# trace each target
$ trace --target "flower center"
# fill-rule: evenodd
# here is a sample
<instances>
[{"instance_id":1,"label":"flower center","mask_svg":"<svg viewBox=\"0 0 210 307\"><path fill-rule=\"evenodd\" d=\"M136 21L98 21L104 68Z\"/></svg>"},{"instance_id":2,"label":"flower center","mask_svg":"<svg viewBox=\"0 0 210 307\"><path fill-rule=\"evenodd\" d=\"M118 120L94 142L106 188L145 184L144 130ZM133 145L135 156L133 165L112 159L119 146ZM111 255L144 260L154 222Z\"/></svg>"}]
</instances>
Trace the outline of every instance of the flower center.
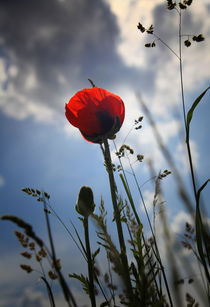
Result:
<instances>
[{"instance_id":1,"label":"flower center","mask_svg":"<svg viewBox=\"0 0 210 307\"><path fill-rule=\"evenodd\" d=\"M101 126L101 133L99 134L103 134L106 133L112 128L114 121L110 114L106 110L102 110L102 111L97 112L96 116L97 116L100 122Z\"/></svg>"}]
</instances>

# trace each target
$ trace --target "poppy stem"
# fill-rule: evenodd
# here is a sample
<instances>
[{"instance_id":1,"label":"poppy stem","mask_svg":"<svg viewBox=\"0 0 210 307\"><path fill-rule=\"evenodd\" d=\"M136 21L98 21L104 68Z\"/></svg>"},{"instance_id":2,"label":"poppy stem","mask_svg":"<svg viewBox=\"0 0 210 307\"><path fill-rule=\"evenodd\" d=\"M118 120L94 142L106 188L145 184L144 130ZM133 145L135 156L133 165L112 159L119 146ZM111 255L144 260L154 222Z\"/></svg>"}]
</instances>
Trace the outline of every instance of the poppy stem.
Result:
<instances>
[{"instance_id":1,"label":"poppy stem","mask_svg":"<svg viewBox=\"0 0 210 307\"><path fill-rule=\"evenodd\" d=\"M120 245L121 255L122 266L123 270L122 275L124 279L125 285L126 285L127 295L130 301L130 306L134 306L134 300L131 281L129 271L128 261L126 252L126 248L123 233L121 221L120 216L120 211L118 207L117 196L117 189L114 177L112 164L110 152L108 141L107 139L104 139L104 149L101 144L101 147L104 157L105 162L109 177L110 188L113 206L114 212L114 216L116 223L118 233L118 237Z\"/></svg>"},{"instance_id":2,"label":"poppy stem","mask_svg":"<svg viewBox=\"0 0 210 307\"><path fill-rule=\"evenodd\" d=\"M94 282L93 275L94 277L93 269L93 265L91 253L89 237L88 220L88 215L86 218L85 216L83 221L84 225L85 239L86 244L86 248L88 264L88 268L89 282L89 294L91 302L91 306L94 307L96 307L96 304L94 290Z\"/></svg>"}]
</instances>

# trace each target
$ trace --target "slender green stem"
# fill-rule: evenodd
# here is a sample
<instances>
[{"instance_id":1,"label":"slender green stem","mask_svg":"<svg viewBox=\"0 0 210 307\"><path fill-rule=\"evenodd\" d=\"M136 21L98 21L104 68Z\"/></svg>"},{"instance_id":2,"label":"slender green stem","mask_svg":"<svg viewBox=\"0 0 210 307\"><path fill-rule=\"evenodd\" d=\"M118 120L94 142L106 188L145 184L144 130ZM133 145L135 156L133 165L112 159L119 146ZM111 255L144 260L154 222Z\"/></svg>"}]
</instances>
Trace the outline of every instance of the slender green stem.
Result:
<instances>
[{"instance_id":1,"label":"slender green stem","mask_svg":"<svg viewBox=\"0 0 210 307\"><path fill-rule=\"evenodd\" d=\"M186 143L189 162L190 166L190 170L193 188L195 201L196 203L196 222L195 220L196 228L196 232L197 246L198 250L206 277L206 278L209 284L210 282L210 277L209 272L207 266L206 260L204 256L202 246L202 241L207 251L207 257L208 255L208 250L206 241L205 236L205 231L202 227L202 222L199 209L200 201L198 194L199 194L199 190L197 191L193 164L191 150L189 139L190 138L186 138ZM180 73L181 89L182 99L183 109L184 121L186 134L187 136L187 125L185 108L184 93L183 75L182 60L181 38L182 37L181 28L182 24L181 23L182 19L181 18L181 9L179 15L180 16L179 29L179 47L180 69ZM198 213L199 215L198 220L197 217ZM208 300L210 300L209 296L208 295ZM209 260L209 257L206 258Z\"/></svg>"},{"instance_id":2,"label":"slender green stem","mask_svg":"<svg viewBox=\"0 0 210 307\"><path fill-rule=\"evenodd\" d=\"M180 74L181 90L182 103L183 111L184 120L185 130L186 128L186 113L185 106L184 91L183 76L182 59L182 46L181 41L182 35L181 30L182 32L182 16L181 11L180 9L179 16L179 62Z\"/></svg>"},{"instance_id":3,"label":"slender green stem","mask_svg":"<svg viewBox=\"0 0 210 307\"><path fill-rule=\"evenodd\" d=\"M44 196L43 194L43 199L44 209L47 227L50 244L52 255L53 264L58 275L59 281L64 294L65 299L69 306L70 307L73 305L75 307L77 307L77 305L72 293L67 285L65 280L58 267L56 259L56 255L53 240L51 230L50 223L47 211L47 204ZM71 303L72 300L72 304Z\"/></svg>"},{"instance_id":4,"label":"slender green stem","mask_svg":"<svg viewBox=\"0 0 210 307\"><path fill-rule=\"evenodd\" d=\"M146 214L149 224L154 242L156 251L154 250L153 245L151 245L153 252L160 265L163 276L164 281L166 288L171 307L173 307L173 303L169 288L169 287L166 276L164 267L162 263L158 248L155 235L153 231L151 223L146 207L141 190L136 177L135 173L131 164L129 158L128 159L131 170L131 172L135 180L136 185L140 195ZM124 180L122 175L121 179L125 181L128 189L128 193L131 195L130 189L126 175L120 158L118 157L122 170L124 176ZM130 199L130 203L137 222L139 226L141 223L139 217L137 213L132 199ZM146 242L144 236L143 237L142 235L145 246L146 246ZM117 150L115 142L114 143L115 148L117 152ZM157 286L157 288L159 294L159 290Z\"/></svg>"},{"instance_id":5,"label":"slender green stem","mask_svg":"<svg viewBox=\"0 0 210 307\"><path fill-rule=\"evenodd\" d=\"M193 211L193 207L190 199L184 188L184 183L181 177L169 151L165 146L163 142L162 138L157 128L154 120L148 108L139 95L141 105L150 123L157 142L165 158L173 171L174 175L175 176L178 189L180 196L183 200L189 212L192 213Z\"/></svg>"},{"instance_id":6,"label":"slender green stem","mask_svg":"<svg viewBox=\"0 0 210 307\"><path fill-rule=\"evenodd\" d=\"M76 245L82 255L85 260L86 258L82 250L79 245L74 238L70 231L62 220L56 212L48 202L47 205L50 209L50 211L52 211L55 216L65 229L72 239L73 241Z\"/></svg>"},{"instance_id":7,"label":"slender green stem","mask_svg":"<svg viewBox=\"0 0 210 307\"><path fill-rule=\"evenodd\" d=\"M164 45L179 59L180 59L176 52L166 43L157 35L154 33L153 34L154 38L155 37Z\"/></svg>"},{"instance_id":8,"label":"slender green stem","mask_svg":"<svg viewBox=\"0 0 210 307\"><path fill-rule=\"evenodd\" d=\"M156 237L153 230L146 206L144 200L139 184L132 166L129 159L129 163L133 176L142 201L146 214L149 224L154 242L155 248L156 251L155 252L152 245L152 247L153 253L154 251L155 256L158 261L160 265L161 270L163 275L164 282L166 287L166 289L171 307L173 307L173 303L167 279L165 272L164 266L163 266L161 258L157 244ZM145 239L143 235L143 240L145 245Z\"/></svg>"},{"instance_id":9,"label":"slender green stem","mask_svg":"<svg viewBox=\"0 0 210 307\"><path fill-rule=\"evenodd\" d=\"M96 282L98 285L107 303L107 307L108 305L110 307L110 303L103 289L101 284L100 283L98 278L95 272L94 273L94 277L96 281Z\"/></svg>"},{"instance_id":10,"label":"slender green stem","mask_svg":"<svg viewBox=\"0 0 210 307\"><path fill-rule=\"evenodd\" d=\"M44 276L39 277L43 280L47 288L49 298L50 304L51 307L55 307L56 306L54 300L53 294L50 286L47 280Z\"/></svg>"},{"instance_id":11,"label":"slender green stem","mask_svg":"<svg viewBox=\"0 0 210 307\"><path fill-rule=\"evenodd\" d=\"M187 149L190 166L190 168L192 180L194 195L194 196L196 200L197 192L195 180L194 170L193 165L191 151L190 144L188 140L187 143Z\"/></svg>"},{"instance_id":12,"label":"slender green stem","mask_svg":"<svg viewBox=\"0 0 210 307\"><path fill-rule=\"evenodd\" d=\"M182 36L182 16L181 11L180 9L179 16L179 61L180 79L181 91L182 103L184 120L185 130L187 133L186 122L187 122L186 117L185 99L184 96L184 86L183 75L182 56L182 46L181 42ZM196 187L195 178L194 172L192 158L190 145L188 140L187 143L187 149L190 166L190 168L192 180L193 187L195 200L196 200L197 191Z\"/></svg>"},{"instance_id":13,"label":"slender green stem","mask_svg":"<svg viewBox=\"0 0 210 307\"><path fill-rule=\"evenodd\" d=\"M91 306L94 307L96 307L96 303L94 289L94 280L93 275L94 277L93 269L93 265L91 251L90 247L89 234L88 217L84 217L84 225L85 239L87 256L88 266L89 284L89 294L91 302Z\"/></svg>"},{"instance_id":14,"label":"slender green stem","mask_svg":"<svg viewBox=\"0 0 210 307\"><path fill-rule=\"evenodd\" d=\"M108 141L107 139L104 139L104 150L101 144L101 148L103 152L106 165L109 177L110 188L113 206L114 211L114 215L116 223L121 253L122 266L124 270L123 274L127 292L128 297L132 306L134 306L134 298L133 294L131 281L129 271L128 261L126 252L126 248L123 233L120 217L120 213L117 202L116 187L112 166L112 164L109 146Z\"/></svg>"}]
</instances>

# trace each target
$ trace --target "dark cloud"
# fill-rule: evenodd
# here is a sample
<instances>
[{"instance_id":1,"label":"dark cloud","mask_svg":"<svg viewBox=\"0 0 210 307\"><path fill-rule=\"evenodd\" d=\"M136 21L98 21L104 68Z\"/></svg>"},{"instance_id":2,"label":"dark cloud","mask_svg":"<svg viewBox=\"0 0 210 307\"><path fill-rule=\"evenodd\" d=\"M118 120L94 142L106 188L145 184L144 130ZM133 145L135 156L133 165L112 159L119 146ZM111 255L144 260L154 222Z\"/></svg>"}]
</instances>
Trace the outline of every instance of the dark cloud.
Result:
<instances>
[{"instance_id":1,"label":"dark cloud","mask_svg":"<svg viewBox=\"0 0 210 307\"><path fill-rule=\"evenodd\" d=\"M79 0L63 1L53 0L49 1L35 0L8 0L0 2L0 36L3 43L1 47L7 55L9 63L16 65L19 71L18 76L13 76L10 80L13 84L16 91L30 101L37 101L43 104L48 104L57 109L63 109L63 96L71 94L71 92L89 85L87 79L88 77L92 78L97 85L111 87L116 83L118 78L125 83L138 84L138 76L139 72L135 69L131 70L125 66L116 51L116 47L119 39L119 30L117 26L116 19L105 2L97 0ZM29 79L31 73L35 73L36 79L36 86L28 88L26 85ZM58 82L59 75L65 78L67 82ZM7 96L7 103L12 102L12 97ZM147 78L145 74L143 83Z\"/></svg>"},{"instance_id":2,"label":"dark cloud","mask_svg":"<svg viewBox=\"0 0 210 307\"><path fill-rule=\"evenodd\" d=\"M121 37L116 18L105 1L101 0L53 0L49 1L35 0L0 0L0 56L7 62L7 67L14 64L18 69L18 74L10 76L9 81L4 83L4 88L11 84L15 90L4 92L8 94L1 98L1 105L7 114L16 114L25 108L27 101L29 110L25 112L30 115L30 102L37 105L48 106L60 112L63 117L64 107L64 102L76 91L82 88L90 86L87 79L91 77L97 85L114 91L120 87L129 88L132 92L140 91L149 93L150 97L155 93L155 82L158 70L173 56L165 46L158 42L158 46L146 54L147 65L144 70L136 67L128 67L117 52L117 47ZM155 6L153 13L153 23L158 34L170 45L176 43L178 19L177 11L168 11L163 4ZM201 28L202 24L193 24L191 13L185 12L183 23L185 28L190 30L192 25L197 29ZM151 36L147 36L146 40L154 40ZM137 30L135 26L133 31Z\"/></svg>"}]
</instances>

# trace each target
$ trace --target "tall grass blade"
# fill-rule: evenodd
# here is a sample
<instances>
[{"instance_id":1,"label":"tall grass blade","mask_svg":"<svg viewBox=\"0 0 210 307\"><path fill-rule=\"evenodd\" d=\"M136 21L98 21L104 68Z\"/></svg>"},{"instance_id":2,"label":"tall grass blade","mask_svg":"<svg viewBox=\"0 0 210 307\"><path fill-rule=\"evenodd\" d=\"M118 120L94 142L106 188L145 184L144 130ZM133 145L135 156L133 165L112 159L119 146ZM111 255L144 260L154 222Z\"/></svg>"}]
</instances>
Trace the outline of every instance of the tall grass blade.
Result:
<instances>
[{"instance_id":1,"label":"tall grass blade","mask_svg":"<svg viewBox=\"0 0 210 307\"><path fill-rule=\"evenodd\" d=\"M72 226L73 226L74 229L77 237L81 246L82 249L85 256L85 260L87 261L87 253L81 238L80 237L80 236L76 228L72 222L73 221L70 221Z\"/></svg>"},{"instance_id":2,"label":"tall grass blade","mask_svg":"<svg viewBox=\"0 0 210 307\"><path fill-rule=\"evenodd\" d=\"M190 123L192 119L193 115L193 113L195 109L203 97L210 88L210 85L205 91L201 93L201 94L194 102L192 106L188 112L187 114L186 129L186 143L190 142L189 141L189 137Z\"/></svg>"}]
</instances>

